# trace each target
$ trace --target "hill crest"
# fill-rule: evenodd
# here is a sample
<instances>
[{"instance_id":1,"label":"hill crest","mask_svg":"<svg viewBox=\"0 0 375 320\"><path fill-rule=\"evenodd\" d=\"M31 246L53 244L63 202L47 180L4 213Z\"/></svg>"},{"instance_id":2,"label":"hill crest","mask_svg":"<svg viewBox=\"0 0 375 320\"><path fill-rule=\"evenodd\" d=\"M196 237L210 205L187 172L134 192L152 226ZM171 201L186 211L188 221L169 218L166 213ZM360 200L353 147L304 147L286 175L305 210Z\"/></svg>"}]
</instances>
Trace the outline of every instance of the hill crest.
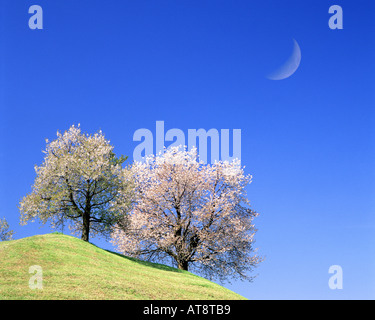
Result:
<instances>
[{"instance_id":1,"label":"hill crest","mask_svg":"<svg viewBox=\"0 0 375 320\"><path fill-rule=\"evenodd\" d=\"M218 300L245 299L245 298L217 284L188 272L160 264L151 263L128 257L102 249L92 244L71 236L55 233L50 234L38 235L17 240L0 242L0 299L122 299L153 300L161 299ZM42 285L42 289L32 289L32 284L37 282L38 270L34 267L31 271L30 266L40 267Z\"/></svg>"}]
</instances>

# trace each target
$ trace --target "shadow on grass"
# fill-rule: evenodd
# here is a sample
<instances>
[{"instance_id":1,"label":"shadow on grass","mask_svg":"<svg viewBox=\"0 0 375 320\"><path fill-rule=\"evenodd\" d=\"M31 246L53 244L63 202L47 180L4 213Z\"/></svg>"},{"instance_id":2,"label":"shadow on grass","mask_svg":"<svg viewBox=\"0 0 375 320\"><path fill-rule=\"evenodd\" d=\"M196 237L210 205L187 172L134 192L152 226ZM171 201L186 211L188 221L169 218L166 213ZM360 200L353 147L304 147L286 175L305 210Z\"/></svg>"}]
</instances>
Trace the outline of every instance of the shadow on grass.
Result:
<instances>
[{"instance_id":1,"label":"shadow on grass","mask_svg":"<svg viewBox=\"0 0 375 320\"><path fill-rule=\"evenodd\" d=\"M149 261L144 261L139 259L126 256L116 252L110 250L104 249L106 251L112 254L116 255L125 259L130 260L144 266L156 268L157 269L171 272L184 273L185 271L165 265L157 263L147 262Z\"/></svg>"},{"instance_id":2,"label":"shadow on grass","mask_svg":"<svg viewBox=\"0 0 375 320\"><path fill-rule=\"evenodd\" d=\"M145 261L135 258L129 257L113 251L101 248L93 243L89 242L85 242L85 243L93 246L101 250L107 251L107 252L118 256L125 259L130 260L144 266L155 268L161 270L172 272L180 273L184 273L187 271L185 271L165 265L162 264ZM64 235L63 233L59 232L54 232L51 234L58 235ZM73 237L74 238L78 239L79 238Z\"/></svg>"}]
</instances>

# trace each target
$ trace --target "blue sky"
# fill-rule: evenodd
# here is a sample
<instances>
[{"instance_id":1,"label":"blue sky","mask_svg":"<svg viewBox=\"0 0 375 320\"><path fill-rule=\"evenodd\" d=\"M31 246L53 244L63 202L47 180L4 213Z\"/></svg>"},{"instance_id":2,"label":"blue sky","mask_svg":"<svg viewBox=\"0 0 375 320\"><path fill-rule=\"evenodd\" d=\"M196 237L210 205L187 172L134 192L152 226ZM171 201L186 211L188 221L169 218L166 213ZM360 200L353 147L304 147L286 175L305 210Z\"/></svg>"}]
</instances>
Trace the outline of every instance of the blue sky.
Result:
<instances>
[{"instance_id":1,"label":"blue sky","mask_svg":"<svg viewBox=\"0 0 375 320\"><path fill-rule=\"evenodd\" d=\"M1 2L0 59L1 144L0 157L1 169L0 216L7 219L17 238L50 232L49 226L41 227L36 223L20 227L17 206L21 198L28 193L35 177L33 166L42 162L46 139L55 139L57 130L64 131L71 125L80 123L83 131L92 132L102 129L115 147L116 153L131 156L138 142L133 142L133 133L140 128L147 128L155 134L155 121L165 121L165 129L178 128L187 133L187 129L242 129L242 163L254 178L247 190L254 209L261 214L255 222L258 229L256 245L266 260L254 271L259 274L253 283L235 282L227 286L250 299L375 299L375 243L374 192L375 170L374 137L375 3L370 1L176 1L61 1L8 1ZM294 38L299 43L302 55L300 67L290 78L278 81L269 80L266 76L285 62L292 52ZM332 30L328 27L329 7L334 4L342 5L344 30ZM28 8L36 3L43 8L43 30L30 30ZM330 265L340 265L343 270L343 290L331 290L328 286ZM106 248L112 248L111 244L95 238L94 243Z\"/></svg>"}]
</instances>

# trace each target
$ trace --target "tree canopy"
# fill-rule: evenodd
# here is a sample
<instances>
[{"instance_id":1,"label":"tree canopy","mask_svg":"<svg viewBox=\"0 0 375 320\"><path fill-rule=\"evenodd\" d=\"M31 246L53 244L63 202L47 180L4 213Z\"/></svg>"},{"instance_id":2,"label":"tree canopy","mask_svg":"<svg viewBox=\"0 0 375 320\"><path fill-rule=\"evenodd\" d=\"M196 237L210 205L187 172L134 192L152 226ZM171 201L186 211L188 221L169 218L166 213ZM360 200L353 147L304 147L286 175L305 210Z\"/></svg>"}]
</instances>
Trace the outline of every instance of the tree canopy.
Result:
<instances>
[{"instance_id":1,"label":"tree canopy","mask_svg":"<svg viewBox=\"0 0 375 320\"><path fill-rule=\"evenodd\" d=\"M258 215L251 207L246 192L246 186L251 182L252 176L245 174L239 160L227 161L217 161L213 164L205 164L198 160L197 148L187 151L183 146L169 148L155 156L150 154L143 162L135 161L131 166L123 167L126 156L116 157L112 146L101 131L91 135L82 132L79 126L72 126L63 133L57 132L57 139L47 143L44 160L40 166L35 166L36 176L31 192L22 199L19 206L22 224L38 219L43 223L50 222L56 229L67 224L73 233L80 233L83 240L89 241L90 235L110 236L113 244L124 254L146 260L161 262L169 262L184 270L194 270L206 277L225 280L229 278L252 279L248 274L263 260L257 254L254 245L254 237L256 230L252 220Z\"/></svg>"},{"instance_id":2,"label":"tree canopy","mask_svg":"<svg viewBox=\"0 0 375 320\"><path fill-rule=\"evenodd\" d=\"M108 237L114 225L123 220L131 205L132 187L129 169L121 167L126 158L122 156L118 158L113 151L113 147L101 131L92 135L82 133L79 124L76 128L73 124L64 134L57 132L57 139L50 142L46 140L46 147L44 161L41 166L35 166L36 176L31 193L24 197L20 203L21 223L25 224L29 221L37 218L44 223L50 221L53 227L59 227L66 223L73 232L80 232L83 240L88 241L90 233Z\"/></svg>"},{"instance_id":3,"label":"tree canopy","mask_svg":"<svg viewBox=\"0 0 375 320\"><path fill-rule=\"evenodd\" d=\"M5 218L1 219L0 217L0 241L3 241L12 240L13 238L14 231L13 230L9 230L9 225Z\"/></svg>"},{"instance_id":4,"label":"tree canopy","mask_svg":"<svg viewBox=\"0 0 375 320\"><path fill-rule=\"evenodd\" d=\"M245 175L238 159L232 162L220 161L212 165L207 165L197 161L197 149L187 151L181 147L173 147L158 155L147 157L145 162L135 162L132 167L137 197L131 212L127 218L128 224L126 230L117 229L112 233L113 242L123 254L151 261L170 260L182 270L194 269L205 276L227 280L228 276L252 280L246 272L251 270L262 260L255 253L253 246L256 229L252 222L257 213L250 209L245 188L251 181L251 175Z\"/></svg>"}]
</instances>

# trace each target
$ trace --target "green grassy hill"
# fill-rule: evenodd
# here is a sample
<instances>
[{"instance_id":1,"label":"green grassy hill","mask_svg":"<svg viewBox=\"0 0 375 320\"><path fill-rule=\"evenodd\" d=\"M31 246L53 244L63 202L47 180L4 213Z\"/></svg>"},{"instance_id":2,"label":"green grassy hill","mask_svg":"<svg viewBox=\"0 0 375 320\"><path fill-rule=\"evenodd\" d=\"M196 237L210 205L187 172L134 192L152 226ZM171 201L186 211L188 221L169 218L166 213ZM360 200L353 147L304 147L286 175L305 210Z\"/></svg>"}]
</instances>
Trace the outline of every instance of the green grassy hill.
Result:
<instances>
[{"instance_id":1,"label":"green grassy hill","mask_svg":"<svg viewBox=\"0 0 375 320\"><path fill-rule=\"evenodd\" d=\"M191 273L163 265L150 263L134 259L98 248L94 245L73 237L61 234L46 234L10 241L0 242L0 299L244 299L243 297L223 287ZM29 289L29 279L34 275L29 273L29 268L33 265L41 266L43 273L43 289Z\"/></svg>"}]
</instances>

